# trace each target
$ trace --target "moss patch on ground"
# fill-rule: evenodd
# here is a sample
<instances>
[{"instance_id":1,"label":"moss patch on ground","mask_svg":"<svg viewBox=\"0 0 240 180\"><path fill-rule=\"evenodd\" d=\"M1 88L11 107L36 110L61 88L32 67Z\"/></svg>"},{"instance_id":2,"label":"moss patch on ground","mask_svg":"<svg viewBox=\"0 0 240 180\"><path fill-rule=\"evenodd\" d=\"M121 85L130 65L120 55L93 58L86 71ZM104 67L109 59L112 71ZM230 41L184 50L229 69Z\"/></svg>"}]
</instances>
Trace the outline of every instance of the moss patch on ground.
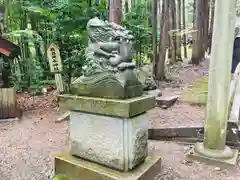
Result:
<instances>
[{"instance_id":1,"label":"moss patch on ground","mask_svg":"<svg viewBox=\"0 0 240 180\"><path fill-rule=\"evenodd\" d=\"M208 85L208 77L202 77L187 88L183 91L182 97L182 101L190 104L197 105L206 105L207 101Z\"/></svg>"},{"instance_id":2,"label":"moss patch on ground","mask_svg":"<svg viewBox=\"0 0 240 180\"><path fill-rule=\"evenodd\" d=\"M193 105L206 105L207 103L208 85L208 76L205 76L196 81L192 84L187 87L183 92L182 97L182 101ZM233 98L232 96L230 103L230 107L231 109L231 105ZM234 74L232 74L231 77L232 80L234 78ZM235 86L234 88L236 88ZM235 90L234 91L235 93Z\"/></svg>"}]
</instances>

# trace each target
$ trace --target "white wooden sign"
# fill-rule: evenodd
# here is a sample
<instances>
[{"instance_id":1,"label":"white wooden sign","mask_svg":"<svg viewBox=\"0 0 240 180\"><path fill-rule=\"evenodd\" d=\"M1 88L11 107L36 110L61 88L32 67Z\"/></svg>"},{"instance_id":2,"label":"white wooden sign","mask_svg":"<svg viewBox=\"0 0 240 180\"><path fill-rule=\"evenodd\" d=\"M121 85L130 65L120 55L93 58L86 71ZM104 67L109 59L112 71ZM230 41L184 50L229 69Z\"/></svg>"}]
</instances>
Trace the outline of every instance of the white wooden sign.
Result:
<instances>
[{"instance_id":1,"label":"white wooden sign","mask_svg":"<svg viewBox=\"0 0 240 180\"><path fill-rule=\"evenodd\" d=\"M61 73L63 69L62 64L59 48L57 45L53 44L51 44L47 50L47 56L49 61L50 71L53 73L55 73L55 79L58 92L63 92L64 90L62 77Z\"/></svg>"},{"instance_id":2,"label":"white wooden sign","mask_svg":"<svg viewBox=\"0 0 240 180\"><path fill-rule=\"evenodd\" d=\"M62 72L62 64L59 48L57 45L53 44L51 44L47 50L47 55L49 62L50 67L50 71L54 73L58 73Z\"/></svg>"}]
</instances>

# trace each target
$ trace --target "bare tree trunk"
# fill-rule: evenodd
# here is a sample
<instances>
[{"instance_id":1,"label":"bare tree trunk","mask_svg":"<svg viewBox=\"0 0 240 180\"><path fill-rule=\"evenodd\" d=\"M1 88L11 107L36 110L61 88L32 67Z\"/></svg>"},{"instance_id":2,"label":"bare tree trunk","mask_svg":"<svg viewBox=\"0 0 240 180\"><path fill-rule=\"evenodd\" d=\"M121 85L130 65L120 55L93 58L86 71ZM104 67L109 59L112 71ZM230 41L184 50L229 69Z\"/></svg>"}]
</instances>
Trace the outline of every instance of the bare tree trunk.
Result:
<instances>
[{"instance_id":1,"label":"bare tree trunk","mask_svg":"<svg viewBox=\"0 0 240 180\"><path fill-rule=\"evenodd\" d=\"M198 12L197 12L199 7L197 1L198 0L194 0L193 7L193 30L195 30L198 32L194 32L192 39L193 38L192 54L191 63L194 64L199 64L199 58L198 60L199 52L198 41L200 32L199 31L197 24L198 23L197 19L198 21L198 15L197 17Z\"/></svg>"},{"instance_id":2,"label":"bare tree trunk","mask_svg":"<svg viewBox=\"0 0 240 180\"><path fill-rule=\"evenodd\" d=\"M176 15L177 19L177 26L178 32L181 32L181 0L177 0L177 17ZM180 61L182 60L181 55L181 34L179 34L178 36L177 34L176 41L176 52L177 60Z\"/></svg>"},{"instance_id":3,"label":"bare tree trunk","mask_svg":"<svg viewBox=\"0 0 240 180\"><path fill-rule=\"evenodd\" d=\"M209 33L208 35L209 21L209 3L210 5L209 1L211 0L206 0L208 1L204 1L206 2L202 4L203 6L203 13L204 11L203 15L204 17L202 18L203 22L204 32L203 30L204 34L204 52L206 52L208 48L208 41Z\"/></svg>"},{"instance_id":4,"label":"bare tree trunk","mask_svg":"<svg viewBox=\"0 0 240 180\"><path fill-rule=\"evenodd\" d=\"M185 31L186 27L186 23L185 10L185 0L182 0L182 12L183 26L184 31ZM186 38L186 34L184 33L183 35L184 49L184 57L187 58L187 53Z\"/></svg>"},{"instance_id":5,"label":"bare tree trunk","mask_svg":"<svg viewBox=\"0 0 240 180\"><path fill-rule=\"evenodd\" d=\"M9 18L8 20L10 9L10 1L8 0L4 0L4 10L3 25L3 33L7 33L8 31L8 30Z\"/></svg>"},{"instance_id":6,"label":"bare tree trunk","mask_svg":"<svg viewBox=\"0 0 240 180\"><path fill-rule=\"evenodd\" d=\"M166 78L165 75L165 67L164 69L165 63L165 59L166 49L168 45L168 28L169 6L169 2L168 0L164 0L162 4L162 17L160 29L161 31L160 35L159 52L159 56L156 67L156 79L159 81Z\"/></svg>"},{"instance_id":7,"label":"bare tree trunk","mask_svg":"<svg viewBox=\"0 0 240 180\"><path fill-rule=\"evenodd\" d=\"M192 58L191 60L192 64L198 65L200 62L204 57L204 25L204 14L203 10L204 4L206 2L202 1L196 1L196 10L194 14L195 14L194 19L194 30L196 30L198 31L194 33L194 37L192 53Z\"/></svg>"},{"instance_id":8,"label":"bare tree trunk","mask_svg":"<svg viewBox=\"0 0 240 180\"><path fill-rule=\"evenodd\" d=\"M207 1L202 1L197 3L200 3L198 4L199 8L198 15L199 23L197 24L198 26L198 30L200 33L199 40L198 38L199 54L200 52L199 57L199 62L205 58L205 25L206 25L205 23L208 19L206 11L207 11L208 3L205 2Z\"/></svg>"},{"instance_id":9,"label":"bare tree trunk","mask_svg":"<svg viewBox=\"0 0 240 180\"><path fill-rule=\"evenodd\" d=\"M109 22L114 22L118 24L120 24L122 16L122 4L121 0L110 0L109 9Z\"/></svg>"},{"instance_id":10,"label":"bare tree trunk","mask_svg":"<svg viewBox=\"0 0 240 180\"><path fill-rule=\"evenodd\" d=\"M210 11L211 15L210 22L209 32L209 36L208 40L209 38L208 44L209 48L209 52L208 52L210 55L212 46L212 40L211 42L213 31L214 17L214 12L215 4L215 0L211 0L211 6L210 4L211 13Z\"/></svg>"},{"instance_id":11,"label":"bare tree trunk","mask_svg":"<svg viewBox=\"0 0 240 180\"><path fill-rule=\"evenodd\" d=\"M153 64L152 62L153 68L153 77L156 78L156 70L157 54L157 10L158 6L156 5L158 5L157 1L159 0L152 0L152 36L153 52Z\"/></svg>"},{"instance_id":12,"label":"bare tree trunk","mask_svg":"<svg viewBox=\"0 0 240 180\"><path fill-rule=\"evenodd\" d=\"M92 5L92 0L89 0L88 2L88 6L91 7Z\"/></svg>"},{"instance_id":13,"label":"bare tree trunk","mask_svg":"<svg viewBox=\"0 0 240 180\"><path fill-rule=\"evenodd\" d=\"M193 28L196 28L196 22L195 24L196 20L196 12L197 2L196 1L198 0L194 0L193 5L193 19L192 24L193 22Z\"/></svg>"},{"instance_id":14,"label":"bare tree trunk","mask_svg":"<svg viewBox=\"0 0 240 180\"><path fill-rule=\"evenodd\" d=\"M132 8L131 4L132 4L131 0L127 0L128 4L127 2L128 8L127 7L129 13L130 11L131 13L131 6Z\"/></svg>"},{"instance_id":15,"label":"bare tree trunk","mask_svg":"<svg viewBox=\"0 0 240 180\"><path fill-rule=\"evenodd\" d=\"M168 0L170 1L169 4L169 30L176 30L176 7L175 0ZM170 37L170 41L171 63L175 63L176 61L176 36L174 32Z\"/></svg>"}]
</instances>

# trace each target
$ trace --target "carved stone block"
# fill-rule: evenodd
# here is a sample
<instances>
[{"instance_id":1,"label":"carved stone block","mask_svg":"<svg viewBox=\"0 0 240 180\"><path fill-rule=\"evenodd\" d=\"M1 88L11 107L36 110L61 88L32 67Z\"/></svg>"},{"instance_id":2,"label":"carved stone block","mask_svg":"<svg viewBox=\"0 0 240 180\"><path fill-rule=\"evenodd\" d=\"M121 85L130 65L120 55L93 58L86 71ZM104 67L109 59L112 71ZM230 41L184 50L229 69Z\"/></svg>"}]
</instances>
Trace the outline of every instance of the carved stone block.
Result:
<instances>
[{"instance_id":1,"label":"carved stone block","mask_svg":"<svg viewBox=\"0 0 240 180\"><path fill-rule=\"evenodd\" d=\"M85 112L103 115L108 116L120 117L129 118L139 115L155 107L155 97L152 95L145 95L138 97L125 100L117 99L110 99L91 97L80 96L76 96L69 94L65 94L63 95L59 95L58 98L59 108L63 111L67 111L69 110L74 111Z\"/></svg>"},{"instance_id":2,"label":"carved stone block","mask_svg":"<svg viewBox=\"0 0 240 180\"><path fill-rule=\"evenodd\" d=\"M138 116L131 118L126 118L112 117L93 114L88 113L76 112L71 111L70 116L70 134L71 144L70 153L75 156L121 171L128 171L132 169L139 164L144 161L148 154L147 150L148 132L148 117L147 113L142 114Z\"/></svg>"},{"instance_id":3,"label":"carved stone block","mask_svg":"<svg viewBox=\"0 0 240 180\"><path fill-rule=\"evenodd\" d=\"M143 93L143 87L141 83L133 70L125 70L125 71L117 73L99 73L95 75L93 75L89 77L81 77L73 82L70 89L71 93L77 95L81 96L94 97L106 98L119 99L125 99L137 97L142 95Z\"/></svg>"}]
</instances>

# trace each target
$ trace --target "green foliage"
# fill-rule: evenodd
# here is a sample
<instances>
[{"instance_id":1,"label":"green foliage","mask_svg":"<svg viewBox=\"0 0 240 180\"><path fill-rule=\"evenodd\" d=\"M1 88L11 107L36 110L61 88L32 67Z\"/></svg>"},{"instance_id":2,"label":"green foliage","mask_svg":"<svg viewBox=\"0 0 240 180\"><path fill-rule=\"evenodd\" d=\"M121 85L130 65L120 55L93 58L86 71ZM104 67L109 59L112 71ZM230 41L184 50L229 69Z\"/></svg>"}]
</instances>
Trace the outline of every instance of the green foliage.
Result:
<instances>
[{"instance_id":1,"label":"green foliage","mask_svg":"<svg viewBox=\"0 0 240 180\"><path fill-rule=\"evenodd\" d=\"M103 19L107 19L106 1L104 1L99 5L89 5L89 0L71 0L71 3L67 0L63 3L57 0L16 0L18 1L13 1L14 3L7 7L9 11L9 19L7 33L4 35L13 41L19 44L22 52L19 60L12 66L13 72L12 77L12 81L19 91L29 90L39 93L44 85L45 80L49 81L53 81L53 74L50 73L46 51L48 47L52 42L59 46L64 68L63 71L64 79L66 79L66 83L70 83L71 76L79 76L81 73L81 68L84 62L84 53L88 40L87 41L86 26L88 20L97 14ZM31 29L29 29L29 24L31 25Z\"/></svg>"},{"instance_id":2,"label":"green foliage","mask_svg":"<svg viewBox=\"0 0 240 180\"><path fill-rule=\"evenodd\" d=\"M135 43L136 55L135 59L139 65L144 59L143 56L143 54L147 54L151 53L152 46L151 37L151 27L148 25L150 24L149 21L150 12L149 12L146 4L139 4L131 10L132 11L125 15L125 20L123 21L123 25L127 28L132 31L135 38Z\"/></svg>"},{"instance_id":3,"label":"green foliage","mask_svg":"<svg viewBox=\"0 0 240 180\"><path fill-rule=\"evenodd\" d=\"M86 29L86 25L89 19L97 15L104 20L108 20L107 0L70 0L61 1L59 0L17 0L7 6L9 13L7 28L5 35L21 47L21 55L17 61L12 66L12 77L13 84L17 87L18 91L31 91L35 93L40 93L43 87L54 82L54 75L50 73L46 51L51 42L57 44L60 48L63 66L63 77L66 87L71 81L72 77L81 76L81 70L85 60L84 54L88 42ZM145 4L137 4L129 13L125 14L125 18L122 24L132 31L136 39L135 46L136 54L134 58L139 66L144 61L148 62L152 60L148 55L152 54L151 30L150 15L149 8L150 4L146 2Z\"/></svg>"}]
</instances>

